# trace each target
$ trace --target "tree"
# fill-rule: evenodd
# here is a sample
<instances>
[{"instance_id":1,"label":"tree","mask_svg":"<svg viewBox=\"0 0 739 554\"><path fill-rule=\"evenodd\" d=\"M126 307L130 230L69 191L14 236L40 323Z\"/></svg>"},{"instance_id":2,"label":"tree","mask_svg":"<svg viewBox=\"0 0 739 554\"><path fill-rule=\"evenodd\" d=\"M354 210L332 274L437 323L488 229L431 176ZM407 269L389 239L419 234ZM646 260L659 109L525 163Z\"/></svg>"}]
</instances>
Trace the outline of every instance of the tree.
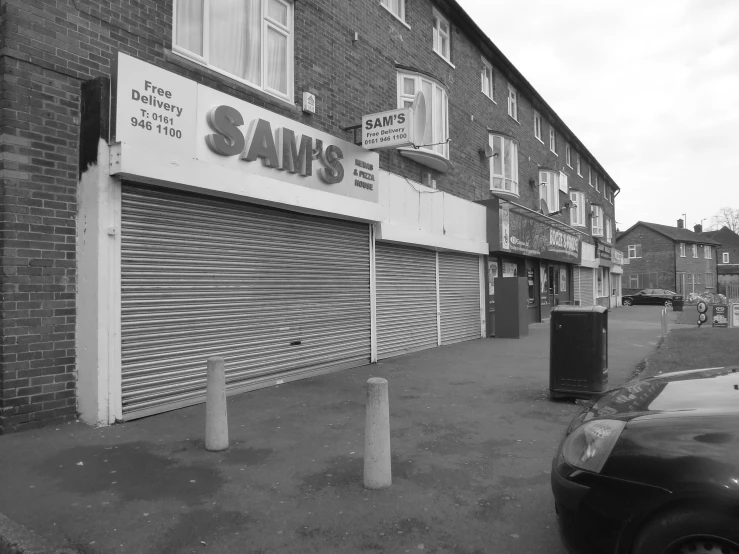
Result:
<instances>
[{"instance_id":1,"label":"tree","mask_svg":"<svg viewBox=\"0 0 739 554\"><path fill-rule=\"evenodd\" d=\"M719 230L725 226L734 232L739 234L739 209L733 209L729 207L722 207L710 220L710 230Z\"/></svg>"}]
</instances>

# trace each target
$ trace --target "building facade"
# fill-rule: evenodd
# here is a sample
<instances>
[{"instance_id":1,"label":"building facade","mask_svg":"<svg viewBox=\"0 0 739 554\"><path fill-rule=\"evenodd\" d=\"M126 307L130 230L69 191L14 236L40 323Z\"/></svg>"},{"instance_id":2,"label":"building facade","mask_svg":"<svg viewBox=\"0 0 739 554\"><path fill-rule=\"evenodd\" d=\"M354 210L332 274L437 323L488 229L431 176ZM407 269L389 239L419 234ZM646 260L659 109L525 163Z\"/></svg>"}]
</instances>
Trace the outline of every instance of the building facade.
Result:
<instances>
[{"instance_id":1,"label":"building facade","mask_svg":"<svg viewBox=\"0 0 739 554\"><path fill-rule=\"evenodd\" d=\"M717 254L716 258L718 278L718 293L726 295L730 299L739 301L739 235L724 225L720 230L704 232L703 235L720 243L717 249Z\"/></svg>"},{"instance_id":2,"label":"building facade","mask_svg":"<svg viewBox=\"0 0 739 554\"><path fill-rule=\"evenodd\" d=\"M677 226L673 227L640 221L617 237L617 247L623 251L629 262L624 264L623 283L624 294L630 294L648 288L658 288L667 289L686 296L692 293L717 292L717 262L716 255L718 242L699 233L685 229L682 220L678 220Z\"/></svg>"},{"instance_id":3,"label":"building facade","mask_svg":"<svg viewBox=\"0 0 739 554\"><path fill-rule=\"evenodd\" d=\"M531 321L542 321L556 303L593 303L613 289L596 278L612 246L616 183L536 91L455 2L419 0L365 2L254 0L239 5L211 0L70 3L2 1L1 112L0 158L3 204L3 345L0 387L0 433L81 417L87 423L105 425L203 401L207 357L224 355L230 394L372 362L392 355L486 336L494 326L494 276L527 276L531 289L528 303ZM413 114L418 125L412 142L381 148L363 141L363 116L381 113L379 141L390 113ZM593 246L596 262L582 262L584 244Z\"/></svg>"}]
</instances>

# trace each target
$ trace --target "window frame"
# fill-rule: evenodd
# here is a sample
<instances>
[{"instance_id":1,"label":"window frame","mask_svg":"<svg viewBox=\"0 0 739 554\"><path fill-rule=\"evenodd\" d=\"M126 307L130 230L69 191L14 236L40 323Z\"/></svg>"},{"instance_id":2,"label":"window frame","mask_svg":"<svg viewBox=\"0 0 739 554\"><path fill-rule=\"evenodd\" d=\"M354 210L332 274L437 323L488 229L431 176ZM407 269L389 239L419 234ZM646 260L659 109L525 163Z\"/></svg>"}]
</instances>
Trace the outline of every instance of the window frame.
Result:
<instances>
[{"instance_id":1,"label":"window frame","mask_svg":"<svg viewBox=\"0 0 739 554\"><path fill-rule=\"evenodd\" d=\"M595 173L595 180L594 178L595 185L594 185L596 192L600 192L600 188L598 175L596 171Z\"/></svg>"},{"instance_id":2,"label":"window frame","mask_svg":"<svg viewBox=\"0 0 739 554\"><path fill-rule=\"evenodd\" d=\"M627 257L630 259L636 259L642 257L642 251L641 242L636 244L628 245L627 248ZM632 257L632 247L634 254Z\"/></svg>"},{"instance_id":3,"label":"window frame","mask_svg":"<svg viewBox=\"0 0 739 554\"><path fill-rule=\"evenodd\" d=\"M588 184L592 187L593 187L592 176L592 169L589 165L588 168Z\"/></svg>"},{"instance_id":4,"label":"window frame","mask_svg":"<svg viewBox=\"0 0 739 554\"><path fill-rule=\"evenodd\" d=\"M432 130L432 143L436 146L440 146L442 151L440 152L433 147L417 146L418 149L444 157L445 159L449 159L449 94L447 89L438 81L424 74L406 70L396 70L397 78L396 85L398 110L406 107L405 102L407 101L412 103L416 93L422 89L422 84L425 80L431 85L432 95L430 99L426 97L427 115L430 111L432 117L431 121L427 121L427 125L430 125ZM444 120L443 138L434 136L436 129L433 118L436 96L439 92L443 93L442 110L445 121ZM413 78L416 82L414 86L414 92L412 96L403 93L403 78ZM435 144L444 142L444 144Z\"/></svg>"},{"instance_id":5,"label":"window frame","mask_svg":"<svg viewBox=\"0 0 739 554\"><path fill-rule=\"evenodd\" d=\"M711 246L709 245L704 245L704 259L712 259L712 255Z\"/></svg>"},{"instance_id":6,"label":"window frame","mask_svg":"<svg viewBox=\"0 0 739 554\"><path fill-rule=\"evenodd\" d=\"M392 15L401 22L407 25L405 18L406 13L405 10L405 0L398 0L400 14L396 14L387 4L389 4L390 0L380 0L380 5L388 11Z\"/></svg>"},{"instance_id":7,"label":"window frame","mask_svg":"<svg viewBox=\"0 0 739 554\"><path fill-rule=\"evenodd\" d=\"M722 263L728 264L730 259L729 252L723 252L722 255Z\"/></svg>"},{"instance_id":8,"label":"window frame","mask_svg":"<svg viewBox=\"0 0 739 554\"><path fill-rule=\"evenodd\" d=\"M695 243L693 243L692 246L692 257L695 259L699 258L698 257L698 245Z\"/></svg>"},{"instance_id":9,"label":"window frame","mask_svg":"<svg viewBox=\"0 0 739 554\"><path fill-rule=\"evenodd\" d=\"M565 161L567 165L571 168L572 168L571 157L571 147L569 143L565 143Z\"/></svg>"},{"instance_id":10,"label":"window frame","mask_svg":"<svg viewBox=\"0 0 739 554\"><path fill-rule=\"evenodd\" d=\"M452 64L451 59L451 26L448 19L442 15L440 11L435 8L432 8L433 25L432 44L432 48L434 52L451 65ZM446 24L447 31L446 40L446 52L444 52L443 46L441 26L442 22Z\"/></svg>"},{"instance_id":11,"label":"window frame","mask_svg":"<svg viewBox=\"0 0 739 554\"><path fill-rule=\"evenodd\" d=\"M603 224L603 218L604 216L603 207L595 204L591 205L591 212L592 216L591 221L591 232L592 236L602 237L604 233Z\"/></svg>"},{"instance_id":12,"label":"window frame","mask_svg":"<svg viewBox=\"0 0 739 554\"><path fill-rule=\"evenodd\" d=\"M482 64L481 75L481 91L491 100L495 102L494 96L495 92L495 84L493 68L492 64L483 57L481 57ZM489 89L490 93L486 92L486 70L490 71L489 72Z\"/></svg>"},{"instance_id":13,"label":"window frame","mask_svg":"<svg viewBox=\"0 0 739 554\"><path fill-rule=\"evenodd\" d=\"M571 190L569 194L571 204L570 213L570 225L580 227L586 227L585 219L586 207L585 194L581 191Z\"/></svg>"},{"instance_id":14,"label":"window frame","mask_svg":"<svg viewBox=\"0 0 739 554\"><path fill-rule=\"evenodd\" d=\"M578 176L582 177L581 168L581 157L579 153L576 153L576 171L578 175Z\"/></svg>"},{"instance_id":15,"label":"window frame","mask_svg":"<svg viewBox=\"0 0 739 554\"><path fill-rule=\"evenodd\" d=\"M556 134L553 126L550 126L549 131L549 147L550 151L557 155L556 146Z\"/></svg>"},{"instance_id":16,"label":"window frame","mask_svg":"<svg viewBox=\"0 0 739 554\"><path fill-rule=\"evenodd\" d=\"M680 257L686 257L686 243L682 242L680 242L679 245Z\"/></svg>"},{"instance_id":17,"label":"window frame","mask_svg":"<svg viewBox=\"0 0 739 554\"><path fill-rule=\"evenodd\" d=\"M542 120L541 116L538 111L534 111L534 135L543 145L542 132Z\"/></svg>"},{"instance_id":18,"label":"window frame","mask_svg":"<svg viewBox=\"0 0 739 554\"><path fill-rule=\"evenodd\" d=\"M605 240L611 245L613 240L612 229L612 221L610 217L604 215L604 224Z\"/></svg>"},{"instance_id":19,"label":"window frame","mask_svg":"<svg viewBox=\"0 0 739 554\"><path fill-rule=\"evenodd\" d=\"M260 85L233 74L210 63L208 54L210 29L209 22L209 5L212 0L203 0L203 54L199 55L176 44L177 34L177 6L178 2L174 0L172 10L172 52L180 56L198 64L214 72L247 86L293 105L295 81L295 64L294 37L295 33L294 16L294 0L275 0L287 7L287 26L283 26L280 22L268 17L268 4L270 0L261 0L261 11L260 72ZM286 74L287 92L284 94L265 85L266 77L266 51L265 47L268 28L272 29L287 37L286 52Z\"/></svg>"},{"instance_id":20,"label":"window frame","mask_svg":"<svg viewBox=\"0 0 739 554\"><path fill-rule=\"evenodd\" d=\"M540 191L539 198L544 200L547 204L548 213L559 211L560 173L559 171L547 169L539 169L539 187ZM543 175L547 175L547 179L543 179Z\"/></svg>"},{"instance_id":21,"label":"window frame","mask_svg":"<svg viewBox=\"0 0 739 554\"><path fill-rule=\"evenodd\" d=\"M713 273L707 272L705 274L705 288L713 288L716 286L715 285L713 277ZM710 280L710 285L709 283Z\"/></svg>"},{"instance_id":22,"label":"window frame","mask_svg":"<svg viewBox=\"0 0 739 554\"><path fill-rule=\"evenodd\" d=\"M516 121L518 122L517 103L517 90L509 82L508 87L508 97L507 101L508 109L508 115Z\"/></svg>"},{"instance_id":23,"label":"window frame","mask_svg":"<svg viewBox=\"0 0 739 554\"><path fill-rule=\"evenodd\" d=\"M507 159L504 154L489 158L490 170L490 192L497 193L519 197L518 166L518 141L510 136L498 133L489 133L489 144L495 153L495 139L500 139L503 153L508 146L512 151ZM510 177L506 177L505 159L511 160ZM501 168L501 173L495 173L495 165L499 160ZM495 186L495 179L500 179L500 187ZM509 189L505 189L507 180L512 187Z\"/></svg>"}]
</instances>

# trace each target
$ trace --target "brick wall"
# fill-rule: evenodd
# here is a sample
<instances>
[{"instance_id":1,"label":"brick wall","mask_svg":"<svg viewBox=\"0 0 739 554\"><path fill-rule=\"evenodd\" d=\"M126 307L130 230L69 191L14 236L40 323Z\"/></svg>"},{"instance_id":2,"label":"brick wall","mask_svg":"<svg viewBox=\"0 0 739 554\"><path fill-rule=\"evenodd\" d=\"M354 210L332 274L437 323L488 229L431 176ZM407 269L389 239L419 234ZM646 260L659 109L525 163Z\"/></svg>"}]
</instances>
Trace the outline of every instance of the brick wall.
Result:
<instances>
[{"instance_id":1,"label":"brick wall","mask_svg":"<svg viewBox=\"0 0 739 554\"><path fill-rule=\"evenodd\" d=\"M718 293L717 282L716 259L716 248L712 247L711 259L705 259L703 245L699 246L697 252L698 257L694 259L692 249L692 244L686 244L685 249L685 257L680 257L679 244L675 244L675 248L677 277L680 281L680 273L686 273L685 284L685 295L691 292L700 293L705 291ZM687 275L700 276L700 283L691 285ZM712 286L707 286L706 274L712 275Z\"/></svg>"},{"instance_id":2,"label":"brick wall","mask_svg":"<svg viewBox=\"0 0 739 554\"><path fill-rule=\"evenodd\" d=\"M360 123L362 115L397 107L397 66L410 67L438 78L449 90L450 156L455 168L445 174L431 172L439 188L469 200L489 199L489 160L480 158L479 150L488 144L488 128L514 136L519 140L519 186L522 204L538 209L538 168L565 169L571 186L584 190L590 202L601 202L612 220L614 206L587 184L588 158L583 150L582 178L565 164L565 142L572 142L572 165L578 151L573 138L556 129L558 156L548 150L549 125L556 118L524 92L527 85L509 71L509 62L499 58L478 39L460 28L458 10L441 0L433 4L451 21L451 66L432 51L432 3L427 0L407 1L405 26L374 0L295 2L294 47L295 104L300 105L303 90L317 96L317 114L308 116L296 107L206 69L172 53L172 0L3 0L0 4L0 61L4 105L0 121L0 177L3 197L2 222L3 321L0 414L0 433L75 417L75 229L78 144L81 82L110 74L118 50L349 141L353 135L341 128ZM392 151L380 152L381 167L420 182L429 169ZM494 102L481 92L481 54L485 54L495 69ZM507 85L510 81L519 91L518 122L507 115ZM544 145L533 134L533 109L543 116ZM556 218L569 224L567 211Z\"/></svg>"},{"instance_id":3,"label":"brick wall","mask_svg":"<svg viewBox=\"0 0 739 554\"><path fill-rule=\"evenodd\" d=\"M624 257L628 257L628 245L641 244L642 252L642 258L630 258L629 263L623 266L624 271L622 281L623 294L630 294L646 288L663 288L675 291L675 244L670 238L647 227L638 224L632 229L620 236L617 242L617 248L624 252ZM630 287L630 276L637 274L653 275L649 281L644 281L640 287Z\"/></svg>"}]
</instances>

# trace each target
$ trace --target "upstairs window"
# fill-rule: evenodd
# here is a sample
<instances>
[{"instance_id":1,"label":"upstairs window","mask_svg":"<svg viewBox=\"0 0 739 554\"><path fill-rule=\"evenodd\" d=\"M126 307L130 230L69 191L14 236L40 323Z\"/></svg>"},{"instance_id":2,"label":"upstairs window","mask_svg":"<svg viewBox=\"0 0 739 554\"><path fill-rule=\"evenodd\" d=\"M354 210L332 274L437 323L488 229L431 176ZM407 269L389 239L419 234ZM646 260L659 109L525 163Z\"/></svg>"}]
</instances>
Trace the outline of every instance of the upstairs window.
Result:
<instances>
[{"instance_id":1,"label":"upstairs window","mask_svg":"<svg viewBox=\"0 0 739 554\"><path fill-rule=\"evenodd\" d=\"M550 151L551 151L556 154L556 143L555 132L553 127L550 127L549 132L549 145Z\"/></svg>"},{"instance_id":2,"label":"upstairs window","mask_svg":"<svg viewBox=\"0 0 739 554\"><path fill-rule=\"evenodd\" d=\"M534 131L535 137L539 140L543 142L542 138L541 123L541 117L539 113L538 112L534 112Z\"/></svg>"},{"instance_id":3,"label":"upstairs window","mask_svg":"<svg viewBox=\"0 0 739 554\"><path fill-rule=\"evenodd\" d=\"M412 72L398 72L398 108L412 107L416 92L420 91L424 93L426 105L426 126L422 144L415 145L423 149L432 151L446 158L449 158L448 129L448 97L446 89L433 79Z\"/></svg>"},{"instance_id":4,"label":"upstairs window","mask_svg":"<svg viewBox=\"0 0 739 554\"><path fill-rule=\"evenodd\" d=\"M579 154L580 153L576 154L576 169L578 176L582 177L581 168L581 158Z\"/></svg>"},{"instance_id":5,"label":"upstairs window","mask_svg":"<svg viewBox=\"0 0 739 554\"><path fill-rule=\"evenodd\" d=\"M595 205L592 208L592 236L603 236L603 226L604 222L603 217L603 207Z\"/></svg>"},{"instance_id":6,"label":"upstairs window","mask_svg":"<svg viewBox=\"0 0 739 554\"><path fill-rule=\"evenodd\" d=\"M569 194L571 203L570 212L570 224L573 226L585 227L585 200L584 193L574 191Z\"/></svg>"},{"instance_id":7,"label":"upstairs window","mask_svg":"<svg viewBox=\"0 0 739 554\"><path fill-rule=\"evenodd\" d=\"M490 159L490 191L519 197L518 178L518 161L517 144L515 140L503 135L491 134L489 137L490 145L493 151L493 155Z\"/></svg>"},{"instance_id":8,"label":"upstairs window","mask_svg":"<svg viewBox=\"0 0 739 554\"><path fill-rule=\"evenodd\" d=\"M482 61L482 70L481 74L482 88L482 92L492 100L494 101L494 81L493 70L492 65L483 58Z\"/></svg>"},{"instance_id":9,"label":"upstairs window","mask_svg":"<svg viewBox=\"0 0 739 554\"><path fill-rule=\"evenodd\" d=\"M380 0L381 5L383 6L395 16L402 21L405 21L405 0Z\"/></svg>"},{"instance_id":10,"label":"upstairs window","mask_svg":"<svg viewBox=\"0 0 739 554\"><path fill-rule=\"evenodd\" d=\"M599 185L599 181L597 173L595 173L594 177L595 189L598 193L600 190Z\"/></svg>"},{"instance_id":11,"label":"upstairs window","mask_svg":"<svg viewBox=\"0 0 739 554\"><path fill-rule=\"evenodd\" d=\"M607 243L612 243L612 222L610 218L605 216L604 223L605 239Z\"/></svg>"},{"instance_id":12,"label":"upstairs window","mask_svg":"<svg viewBox=\"0 0 739 554\"><path fill-rule=\"evenodd\" d=\"M517 121L517 91L510 85L508 85L508 115Z\"/></svg>"},{"instance_id":13,"label":"upstairs window","mask_svg":"<svg viewBox=\"0 0 739 554\"><path fill-rule=\"evenodd\" d=\"M704 258L707 259L712 259L712 255L711 246L709 245L704 245Z\"/></svg>"},{"instance_id":14,"label":"upstairs window","mask_svg":"<svg viewBox=\"0 0 739 554\"><path fill-rule=\"evenodd\" d=\"M559 172L546 170L541 170L539 173L540 191L540 200L547 205L544 213L551 213L559 210L559 204L560 176Z\"/></svg>"},{"instance_id":15,"label":"upstairs window","mask_svg":"<svg viewBox=\"0 0 739 554\"><path fill-rule=\"evenodd\" d=\"M572 168L571 154L571 149L570 145L566 142L565 151L565 160L567 165L571 168Z\"/></svg>"},{"instance_id":16,"label":"upstairs window","mask_svg":"<svg viewBox=\"0 0 739 554\"><path fill-rule=\"evenodd\" d=\"M692 244L692 257L694 258L698 258L698 245L696 244Z\"/></svg>"},{"instance_id":17,"label":"upstairs window","mask_svg":"<svg viewBox=\"0 0 739 554\"><path fill-rule=\"evenodd\" d=\"M628 258L632 259L635 258L641 258L642 256L642 248L641 244L635 244L633 245L628 245Z\"/></svg>"},{"instance_id":18,"label":"upstairs window","mask_svg":"<svg viewBox=\"0 0 739 554\"><path fill-rule=\"evenodd\" d=\"M686 257L686 247L685 243L679 243L680 257Z\"/></svg>"},{"instance_id":19,"label":"upstairs window","mask_svg":"<svg viewBox=\"0 0 739 554\"><path fill-rule=\"evenodd\" d=\"M728 264L729 263L729 252L723 252L722 255L722 263Z\"/></svg>"},{"instance_id":20,"label":"upstairs window","mask_svg":"<svg viewBox=\"0 0 739 554\"><path fill-rule=\"evenodd\" d=\"M592 175L592 171L591 167L588 167L588 182L591 187L593 186Z\"/></svg>"},{"instance_id":21,"label":"upstairs window","mask_svg":"<svg viewBox=\"0 0 739 554\"><path fill-rule=\"evenodd\" d=\"M287 101L293 101L293 47L292 43L293 11L292 3L281 0L243 0L239 1L207 0L176 0L174 4L173 47L174 51L208 67Z\"/></svg>"},{"instance_id":22,"label":"upstairs window","mask_svg":"<svg viewBox=\"0 0 739 554\"><path fill-rule=\"evenodd\" d=\"M448 21L435 8L433 11L433 50L448 62L451 62L450 57L450 29Z\"/></svg>"}]
</instances>

